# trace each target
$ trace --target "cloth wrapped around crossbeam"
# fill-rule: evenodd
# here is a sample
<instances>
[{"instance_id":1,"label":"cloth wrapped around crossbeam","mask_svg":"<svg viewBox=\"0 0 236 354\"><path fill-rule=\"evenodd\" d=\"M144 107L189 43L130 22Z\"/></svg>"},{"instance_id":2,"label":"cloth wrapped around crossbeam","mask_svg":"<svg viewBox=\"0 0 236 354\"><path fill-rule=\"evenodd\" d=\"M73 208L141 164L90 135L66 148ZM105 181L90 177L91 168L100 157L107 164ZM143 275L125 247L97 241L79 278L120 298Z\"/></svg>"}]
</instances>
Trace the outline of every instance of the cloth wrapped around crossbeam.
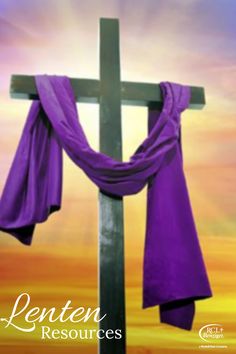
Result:
<instances>
[{"instance_id":1,"label":"cloth wrapped around crossbeam","mask_svg":"<svg viewBox=\"0 0 236 354\"><path fill-rule=\"evenodd\" d=\"M206 298L212 295L196 231L183 170L183 166L180 133L181 129L181 112L188 108L190 97L190 87L176 83L164 82L160 83L163 105L160 110L149 110L148 118L149 134L127 162L120 162L102 153L94 151L90 146L80 123L73 91L69 79L64 76L55 76L39 75L35 77L39 100L33 102L28 115L21 139L0 200L0 229L14 236L24 244L31 245L35 224L45 221L53 211L60 209L62 190L62 150L64 149L68 155L103 192L116 196L123 196L137 193L147 185L147 212L143 283L143 308L160 305L160 321L188 330L192 328L195 309L195 300Z\"/></svg>"}]
</instances>

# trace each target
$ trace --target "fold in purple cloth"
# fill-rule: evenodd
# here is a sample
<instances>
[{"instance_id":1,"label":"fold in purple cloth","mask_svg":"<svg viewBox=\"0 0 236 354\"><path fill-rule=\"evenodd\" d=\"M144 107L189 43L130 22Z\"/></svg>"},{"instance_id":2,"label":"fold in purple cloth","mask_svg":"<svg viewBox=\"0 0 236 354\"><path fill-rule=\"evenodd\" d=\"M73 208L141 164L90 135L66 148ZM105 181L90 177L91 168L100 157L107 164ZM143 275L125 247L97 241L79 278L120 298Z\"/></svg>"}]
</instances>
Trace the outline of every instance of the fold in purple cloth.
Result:
<instances>
[{"instance_id":1,"label":"fold in purple cloth","mask_svg":"<svg viewBox=\"0 0 236 354\"><path fill-rule=\"evenodd\" d=\"M138 193L147 183L148 187L146 233L144 263L143 296L143 308L160 305L160 321L185 329L191 330L194 314L194 301L212 296L195 227L183 171L180 135L180 114L188 106L190 97L190 87L166 81L160 84L163 100L163 107L161 111L149 110L149 135L138 148L128 162L120 162L94 150L90 147L79 121L74 95L68 77L40 75L35 78L40 100L32 103L18 148L5 185L0 203L0 229L14 236L24 244L31 244L35 224L45 221L53 211L60 209L62 189L62 148L69 156L101 190L114 195L122 196Z\"/></svg>"}]
</instances>

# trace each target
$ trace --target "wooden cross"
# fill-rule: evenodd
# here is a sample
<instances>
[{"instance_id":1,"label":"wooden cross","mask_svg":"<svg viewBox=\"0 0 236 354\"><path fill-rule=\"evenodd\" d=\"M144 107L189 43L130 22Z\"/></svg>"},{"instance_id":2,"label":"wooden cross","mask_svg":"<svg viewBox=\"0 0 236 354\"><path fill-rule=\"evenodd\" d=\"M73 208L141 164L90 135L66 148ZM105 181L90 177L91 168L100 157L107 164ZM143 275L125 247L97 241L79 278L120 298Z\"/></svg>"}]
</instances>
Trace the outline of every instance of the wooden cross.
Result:
<instances>
[{"instance_id":1,"label":"wooden cross","mask_svg":"<svg viewBox=\"0 0 236 354\"><path fill-rule=\"evenodd\" d=\"M78 102L97 103L100 107L100 151L118 160L122 160L121 105L147 106L149 110L162 106L162 97L159 85L152 83L120 82L119 24L118 19L100 18L100 80L70 78L71 83ZM100 324L100 329L106 330L111 329L122 329L122 339L103 339L99 341L99 354L126 354L125 284L124 279L124 251L123 202L122 198L114 197L99 192L99 303L101 310L101 315L108 314ZM13 75L11 79L11 98L38 99L34 76ZM204 89L200 87L191 87L191 99L189 108L200 109L205 105Z\"/></svg>"}]
</instances>

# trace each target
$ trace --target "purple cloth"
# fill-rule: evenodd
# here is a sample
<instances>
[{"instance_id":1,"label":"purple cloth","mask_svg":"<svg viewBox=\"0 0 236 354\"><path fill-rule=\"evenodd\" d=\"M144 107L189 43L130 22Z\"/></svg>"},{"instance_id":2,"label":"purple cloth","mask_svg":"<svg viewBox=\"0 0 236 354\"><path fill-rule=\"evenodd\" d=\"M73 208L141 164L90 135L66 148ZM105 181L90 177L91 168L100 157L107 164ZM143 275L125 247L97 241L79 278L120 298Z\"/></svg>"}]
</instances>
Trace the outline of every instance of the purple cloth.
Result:
<instances>
[{"instance_id":1,"label":"purple cloth","mask_svg":"<svg viewBox=\"0 0 236 354\"><path fill-rule=\"evenodd\" d=\"M123 196L137 193L148 183L146 236L144 261L143 308L160 305L160 321L186 329L191 329L194 313L194 300L210 297L211 292L197 236L183 171L180 135L180 114L188 106L190 97L190 88L179 84L164 82L160 84L163 100L163 107L161 111L149 110L149 135L138 148L128 162L120 162L94 150L90 147L79 121L73 90L67 77L39 75L35 79L40 101L33 101L22 135L0 202L0 229L9 233L25 244L31 244L35 224L45 221L51 212L60 209L62 189L62 148L100 189L113 195Z\"/></svg>"}]
</instances>

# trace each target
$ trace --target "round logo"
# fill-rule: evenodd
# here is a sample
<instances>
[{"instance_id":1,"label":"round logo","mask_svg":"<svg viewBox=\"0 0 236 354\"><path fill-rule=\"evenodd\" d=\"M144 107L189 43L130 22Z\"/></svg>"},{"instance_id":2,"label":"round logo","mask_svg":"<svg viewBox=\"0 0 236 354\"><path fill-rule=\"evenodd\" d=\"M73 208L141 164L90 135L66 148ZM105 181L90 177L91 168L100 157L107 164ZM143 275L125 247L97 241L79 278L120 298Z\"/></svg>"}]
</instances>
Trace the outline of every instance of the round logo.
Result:
<instances>
[{"instance_id":1,"label":"round logo","mask_svg":"<svg viewBox=\"0 0 236 354\"><path fill-rule=\"evenodd\" d=\"M222 324L208 324L200 328L199 333L199 337L203 340L207 342L209 342L224 338L223 330L224 331Z\"/></svg>"}]
</instances>

